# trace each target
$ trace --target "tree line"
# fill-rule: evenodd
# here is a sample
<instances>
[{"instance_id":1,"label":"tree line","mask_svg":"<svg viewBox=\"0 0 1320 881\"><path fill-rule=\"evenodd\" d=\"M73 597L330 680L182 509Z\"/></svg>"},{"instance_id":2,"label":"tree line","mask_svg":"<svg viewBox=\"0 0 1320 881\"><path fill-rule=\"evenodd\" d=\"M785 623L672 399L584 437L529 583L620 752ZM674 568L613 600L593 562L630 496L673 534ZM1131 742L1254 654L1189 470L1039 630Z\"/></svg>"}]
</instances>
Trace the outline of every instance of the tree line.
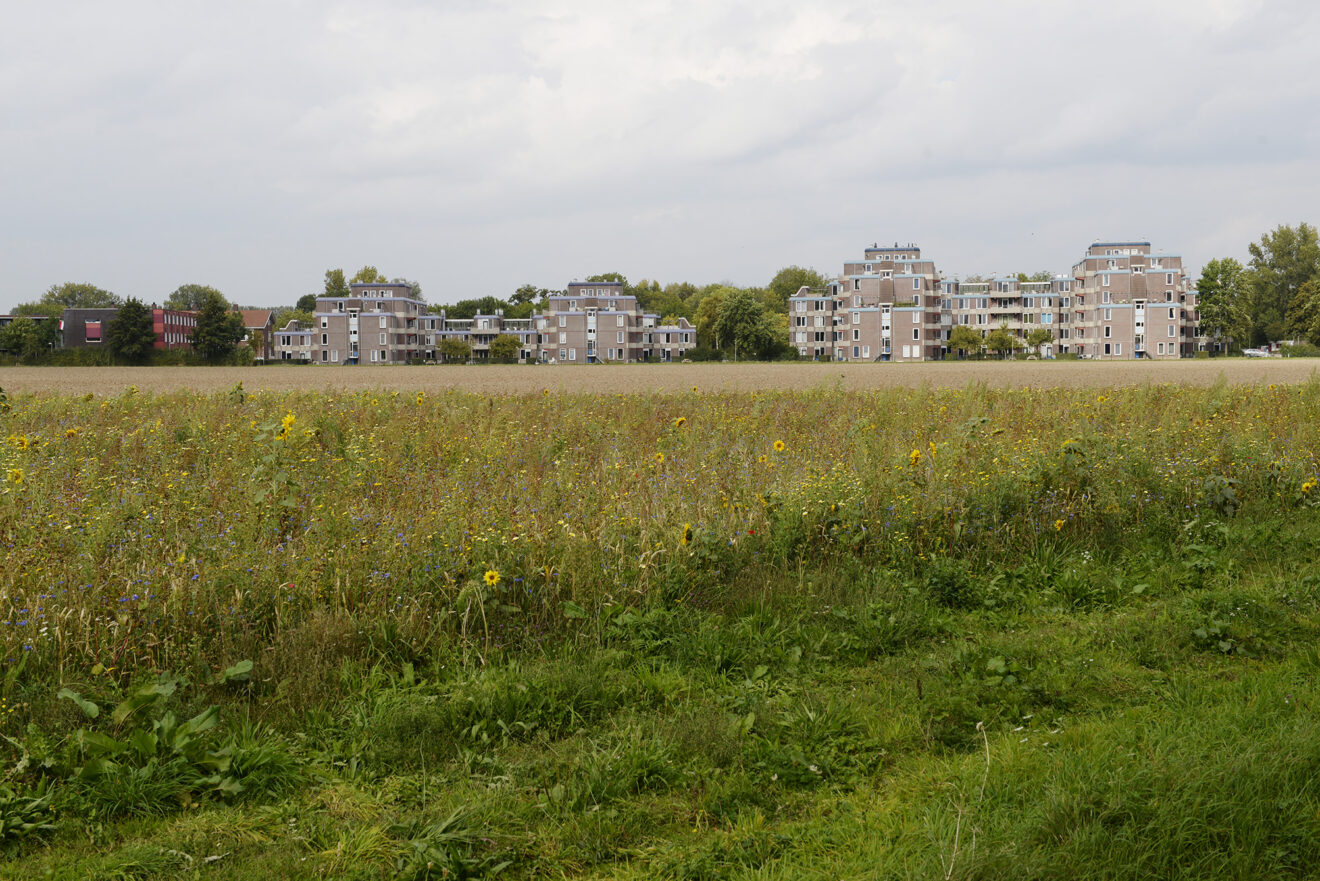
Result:
<instances>
[{"instance_id":1,"label":"tree line","mask_svg":"<svg viewBox=\"0 0 1320 881\"><path fill-rule=\"evenodd\" d=\"M1203 268L1197 286L1201 328L1207 336L1216 336L1231 349L1263 345L1274 341L1298 339L1320 346L1320 245L1316 227L1304 222L1296 227L1281 225L1247 246L1250 258L1246 265L1231 257L1211 259Z\"/></svg>"}]
</instances>

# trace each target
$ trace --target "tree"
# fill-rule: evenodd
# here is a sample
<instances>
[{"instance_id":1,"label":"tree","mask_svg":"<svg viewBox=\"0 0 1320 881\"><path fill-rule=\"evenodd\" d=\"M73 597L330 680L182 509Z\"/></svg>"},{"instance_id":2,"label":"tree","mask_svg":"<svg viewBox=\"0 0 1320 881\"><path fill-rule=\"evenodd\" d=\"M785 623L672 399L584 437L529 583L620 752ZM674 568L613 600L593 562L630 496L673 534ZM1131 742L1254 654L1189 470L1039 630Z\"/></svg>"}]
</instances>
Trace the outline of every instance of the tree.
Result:
<instances>
[{"instance_id":1,"label":"tree","mask_svg":"<svg viewBox=\"0 0 1320 881\"><path fill-rule=\"evenodd\" d=\"M303 325L310 326L314 320L314 316L312 312L307 312L296 309L292 309L285 308L277 311L274 326L277 331L287 327L289 321L296 321Z\"/></svg>"},{"instance_id":2,"label":"tree","mask_svg":"<svg viewBox=\"0 0 1320 881\"><path fill-rule=\"evenodd\" d=\"M199 309L205 297L210 294L222 295L218 289L207 285L191 284L184 284L179 287L168 296L164 305L166 309L195 311Z\"/></svg>"},{"instance_id":3,"label":"tree","mask_svg":"<svg viewBox=\"0 0 1320 881\"><path fill-rule=\"evenodd\" d=\"M205 361L217 363L231 356L237 344L245 336L245 328L240 315L230 311L223 297L215 292L202 297L192 337L193 348Z\"/></svg>"},{"instance_id":4,"label":"tree","mask_svg":"<svg viewBox=\"0 0 1320 881\"><path fill-rule=\"evenodd\" d=\"M782 268L770 282L766 289L773 295L772 308L787 310L789 298L797 293L802 286L819 291L828 286L829 280L823 275L813 269L794 266Z\"/></svg>"},{"instance_id":5,"label":"tree","mask_svg":"<svg viewBox=\"0 0 1320 881\"><path fill-rule=\"evenodd\" d=\"M136 364L148 362L153 350L156 338L151 309L135 298L129 297L119 309L114 319L109 322L105 332L105 344L111 355L117 359Z\"/></svg>"},{"instance_id":6,"label":"tree","mask_svg":"<svg viewBox=\"0 0 1320 881\"><path fill-rule=\"evenodd\" d=\"M1220 339L1227 348L1231 342L1238 349L1250 340L1252 329L1250 302L1252 292L1248 273L1235 258L1223 258L1210 260L1204 267L1197 285L1197 306L1203 335Z\"/></svg>"},{"instance_id":7,"label":"tree","mask_svg":"<svg viewBox=\"0 0 1320 881\"><path fill-rule=\"evenodd\" d=\"M491 360L498 363L512 364L517 362L521 345L517 337L505 334L501 334L493 339L489 346L489 355Z\"/></svg>"},{"instance_id":8,"label":"tree","mask_svg":"<svg viewBox=\"0 0 1320 881\"><path fill-rule=\"evenodd\" d=\"M112 308L120 306L122 302L120 298L114 294L88 283L66 283L49 288L42 296L40 303L50 309L52 313L61 312L67 308Z\"/></svg>"},{"instance_id":9,"label":"tree","mask_svg":"<svg viewBox=\"0 0 1320 881\"><path fill-rule=\"evenodd\" d=\"M700 296L696 303L694 315L694 322L701 345L717 350L721 348L721 340L716 326L725 294L732 289L716 286L702 295L694 295L694 299Z\"/></svg>"},{"instance_id":10,"label":"tree","mask_svg":"<svg viewBox=\"0 0 1320 881\"><path fill-rule=\"evenodd\" d=\"M317 294L306 294L299 298L295 305L295 311L310 314L314 313L316 309Z\"/></svg>"},{"instance_id":11,"label":"tree","mask_svg":"<svg viewBox=\"0 0 1320 881\"><path fill-rule=\"evenodd\" d=\"M19 316L0 329L0 349L26 360L31 360L42 350L41 331L38 322L29 316ZM48 318L44 323L50 324L53 319Z\"/></svg>"},{"instance_id":12,"label":"tree","mask_svg":"<svg viewBox=\"0 0 1320 881\"><path fill-rule=\"evenodd\" d=\"M350 280L349 284L380 284L387 283L387 278L373 266L368 265L361 268Z\"/></svg>"},{"instance_id":13,"label":"tree","mask_svg":"<svg viewBox=\"0 0 1320 881\"><path fill-rule=\"evenodd\" d=\"M957 325L952 329L948 341L948 347L952 350L958 350L972 354L979 353L985 345L985 341L979 332L967 325Z\"/></svg>"},{"instance_id":14,"label":"tree","mask_svg":"<svg viewBox=\"0 0 1320 881\"><path fill-rule=\"evenodd\" d=\"M468 342L457 337L446 337L439 343L439 349L442 361L446 363L464 363L470 359L472 351Z\"/></svg>"},{"instance_id":15,"label":"tree","mask_svg":"<svg viewBox=\"0 0 1320 881\"><path fill-rule=\"evenodd\" d=\"M1320 276L1303 284L1299 289L1287 314L1287 318L1290 328L1313 344L1320 345Z\"/></svg>"},{"instance_id":16,"label":"tree","mask_svg":"<svg viewBox=\"0 0 1320 881\"><path fill-rule=\"evenodd\" d=\"M1009 330L1005 324L987 334L985 342L987 348L998 353L1001 358L1007 353L1018 347L1019 342Z\"/></svg>"},{"instance_id":17,"label":"tree","mask_svg":"<svg viewBox=\"0 0 1320 881\"><path fill-rule=\"evenodd\" d=\"M1047 282L1051 281L1052 277L1051 273L1046 270L1042 270L1029 275L1025 273L1020 272L1016 274L1016 278L1020 283L1031 282Z\"/></svg>"},{"instance_id":18,"label":"tree","mask_svg":"<svg viewBox=\"0 0 1320 881\"><path fill-rule=\"evenodd\" d=\"M717 339L733 344L735 361L741 356L758 356L773 344L773 329L767 321L767 310L751 291L734 289L722 298L713 328Z\"/></svg>"},{"instance_id":19,"label":"tree","mask_svg":"<svg viewBox=\"0 0 1320 881\"><path fill-rule=\"evenodd\" d=\"M328 298L347 298L351 292L342 269L326 270L325 277L324 296Z\"/></svg>"},{"instance_id":20,"label":"tree","mask_svg":"<svg viewBox=\"0 0 1320 881\"><path fill-rule=\"evenodd\" d=\"M1038 354L1040 347L1054 340L1054 333L1049 329L1041 327L1031 330L1027 335L1025 341L1026 345Z\"/></svg>"},{"instance_id":21,"label":"tree","mask_svg":"<svg viewBox=\"0 0 1320 881\"><path fill-rule=\"evenodd\" d=\"M623 274L615 272L609 272L589 276L584 280L589 283L595 283L602 282L606 283L613 282L617 282L624 288L625 292L629 292L628 280Z\"/></svg>"},{"instance_id":22,"label":"tree","mask_svg":"<svg viewBox=\"0 0 1320 881\"><path fill-rule=\"evenodd\" d=\"M1296 229L1282 225L1262 236L1260 242L1249 245L1253 292L1252 327L1253 342L1261 343L1280 338L1287 333L1286 315L1302 285L1320 275L1320 241L1315 227L1303 222Z\"/></svg>"},{"instance_id":23,"label":"tree","mask_svg":"<svg viewBox=\"0 0 1320 881\"><path fill-rule=\"evenodd\" d=\"M534 304L544 298L549 293L545 290L529 283L520 286L510 298L509 301L512 305Z\"/></svg>"}]
</instances>

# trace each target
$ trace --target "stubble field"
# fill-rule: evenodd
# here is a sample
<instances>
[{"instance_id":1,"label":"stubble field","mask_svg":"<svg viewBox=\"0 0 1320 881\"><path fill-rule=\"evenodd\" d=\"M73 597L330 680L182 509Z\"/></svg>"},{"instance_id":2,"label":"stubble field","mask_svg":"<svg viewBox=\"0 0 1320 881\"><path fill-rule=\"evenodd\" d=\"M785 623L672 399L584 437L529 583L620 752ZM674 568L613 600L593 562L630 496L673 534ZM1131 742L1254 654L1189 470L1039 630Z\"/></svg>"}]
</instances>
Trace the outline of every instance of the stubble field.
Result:
<instances>
[{"instance_id":1,"label":"stubble field","mask_svg":"<svg viewBox=\"0 0 1320 881\"><path fill-rule=\"evenodd\" d=\"M995 387L1072 388L1126 386L1165 382L1194 386L1210 385L1223 377L1228 384L1292 383L1310 378L1320 363L1309 359L1191 359L1166 362L949 362L913 364L700 364L559 366L294 367L281 365L245 368L0 368L0 386L11 392L116 395L131 386L158 393L188 390L211 392L228 390L241 381L245 389L346 391L380 389L433 392L451 390L504 395L543 391L581 393L683 392L695 386L705 391L809 390L823 387L856 390L902 387L961 388L976 382Z\"/></svg>"}]
</instances>

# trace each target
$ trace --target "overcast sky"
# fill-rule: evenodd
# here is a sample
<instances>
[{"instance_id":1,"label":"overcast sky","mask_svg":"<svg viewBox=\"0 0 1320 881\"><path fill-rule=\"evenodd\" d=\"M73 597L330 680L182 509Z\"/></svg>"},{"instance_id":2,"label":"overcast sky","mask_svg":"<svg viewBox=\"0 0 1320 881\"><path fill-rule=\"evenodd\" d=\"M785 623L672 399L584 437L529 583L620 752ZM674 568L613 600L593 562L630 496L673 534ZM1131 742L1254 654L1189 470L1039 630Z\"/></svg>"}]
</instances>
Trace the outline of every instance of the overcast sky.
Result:
<instances>
[{"instance_id":1,"label":"overcast sky","mask_svg":"<svg viewBox=\"0 0 1320 881\"><path fill-rule=\"evenodd\" d=\"M156 302L182 283L213 284L239 304L280 305L321 288L326 268L374 264L388 275L416 279L432 302L511 292L525 282L556 288L592 273L618 270L632 279L765 284L783 265L808 265L831 275L872 241L916 241L946 274L1068 269L1092 240L1137 238L1186 257L1192 272L1216 255L1246 257L1246 244L1277 225L1320 221L1320 5L1304 0L837 2L665 2L147 2L14 4L0 30L0 311L37 297L52 284L77 280Z\"/></svg>"}]
</instances>

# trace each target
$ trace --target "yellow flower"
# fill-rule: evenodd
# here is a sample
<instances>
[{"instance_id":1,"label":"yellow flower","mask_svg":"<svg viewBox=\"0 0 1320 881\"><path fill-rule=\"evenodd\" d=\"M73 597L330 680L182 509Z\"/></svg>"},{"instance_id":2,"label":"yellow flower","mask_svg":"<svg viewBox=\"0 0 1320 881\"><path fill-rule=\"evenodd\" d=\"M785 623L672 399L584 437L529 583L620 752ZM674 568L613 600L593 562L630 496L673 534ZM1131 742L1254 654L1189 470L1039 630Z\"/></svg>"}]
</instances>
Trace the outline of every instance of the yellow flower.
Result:
<instances>
[{"instance_id":1,"label":"yellow flower","mask_svg":"<svg viewBox=\"0 0 1320 881\"><path fill-rule=\"evenodd\" d=\"M922 454L920 450L914 448L911 452L909 458L911 468L914 467L922 460Z\"/></svg>"},{"instance_id":2,"label":"yellow flower","mask_svg":"<svg viewBox=\"0 0 1320 881\"><path fill-rule=\"evenodd\" d=\"M657 464L663 464L665 458L663 452L656 452L654 455L654 459Z\"/></svg>"},{"instance_id":3,"label":"yellow flower","mask_svg":"<svg viewBox=\"0 0 1320 881\"><path fill-rule=\"evenodd\" d=\"M1061 531L1064 526L1066 525L1066 521L1063 519L1059 519L1054 522L1054 527L1056 531Z\"/></svg>"},{"instance_id":4,"label":"yellow flower","mask_svg":"<svg viewBox=\"0 0 1320 881\"><path fill-rule=\"evenodd\" d=\"M286 433L289 431L296 421L296 416L289 411L281 420L282 431Z\"/></svg>"},{"instance_id":5,"label":"yellow flower","mask_svg":"<svg viewBox=\"0 0 1320 881\"><path fill-rule=\"evenodd\" d=\"M767 456L764 454L759 454L757 461L763 464L767 462Z\"/></svg>"},{"instance_id":6,"label":"yellow flower","mask_svg":"<svg viewBox=\"0 0 1320 881\"><path fill-rule=\"evenodd\" d=\"M695 384L692 388L692 393L696 393L698 392L698 388Z\"/></svg>"},{"instance_id":7,"label":"yellow flower","mask_svg":"<svg viewBox=\"0 0 1320 881\"><path fill-rule=\"evenodd\" d=\"M932 441L928 443L928 447L931 458L934 460L936 456L937 447L935 443Z\"/></svg>"},{"instance_id":8,"label":"yellow flower","mask_svg":"<svg viewBox=\"0 0 1320 881\"><path fill-rule=\"evenodd\" d=\"M416 394L415 400L416 404L420 406L424 400L424 393L420 391Z\"/></svg>"},{"instance_id":9,"label":"yellow flower","mask_svg":"<svg viewBox=\"0 0 1320 881\"><path fill-rule=\"evenodd\" d=\"M685 546L689 545L693 538L694 533L690 523L685 523L683 529L681 540L681 544Z\"/></svg>"},{"instance_id":10,"label":"yellow flower","mask_svg":"<svg viewBox=\"0 0 1320 881\"><path fill-rule=\"evenodd\" d=\"M786 449L784 441L780 440L776 440L773 445L773 449L777 452L782 452Z\"/></svg>"},{"instance_id":11,"label":"yellow flower","mask_svg":"<svg viewBox=\"0 0 1320 881\"><path fill-rule=\"evenodd\" d=\"M676 418L673 422L673 428L682 428L686 423L686 417L681 417Z\"/></svg>"},{"instance_id":12,"label":"yellow flower","mask_svg":"<svg viewBox=\"0 0 1320 881\"><path fill-rule=\"evenodd\" d=\"M17 436L11 435L9 439L12 445L18 449L23 450L27 449L30 445L30 439L25 435Z\"/></svg>"},{"instance_id":13,"label":"yellow flower","mask_svg":"<svg viewBox=\"0 0 1320 881\"><path fill-rule=\"evenodd\" d=\"M9 468L7 472L7 481L14 484L21 484L24 477L22 470L18 468Z\"/></svg>"},{"instance_id":14,"label":"yellow flower","mask_svg":"<svg viewBox=\"0 0 1320 881\"><path fill-rule=\"evenodd\" d=\"M76 437L78 433L78 429L74 428L70 428L66 430L65 435L66 438L71 438Z\"/></svg>"},{"instance_id":15,"label":"yellow flower","mask_svg":"<svg viewBox=\"0 0 1320 881\"><path fill-rule=\"evenodd\" d=\"M485 571L483 578L486 585L492 587L498 585L500 578L500 574L497 570L492 569Z\"/></svg>"},{"instance_id":16,"label":"yellow flower","mask_svg":"<svg viewBox=\"0 0 1320 881\"><path fill-rule=\"evenodd\" d=\"M1308 480L1301 485L1301 492L1304 494L1309 494L1316 485L1316 480Z\"/></svg>"}]
</instances>

